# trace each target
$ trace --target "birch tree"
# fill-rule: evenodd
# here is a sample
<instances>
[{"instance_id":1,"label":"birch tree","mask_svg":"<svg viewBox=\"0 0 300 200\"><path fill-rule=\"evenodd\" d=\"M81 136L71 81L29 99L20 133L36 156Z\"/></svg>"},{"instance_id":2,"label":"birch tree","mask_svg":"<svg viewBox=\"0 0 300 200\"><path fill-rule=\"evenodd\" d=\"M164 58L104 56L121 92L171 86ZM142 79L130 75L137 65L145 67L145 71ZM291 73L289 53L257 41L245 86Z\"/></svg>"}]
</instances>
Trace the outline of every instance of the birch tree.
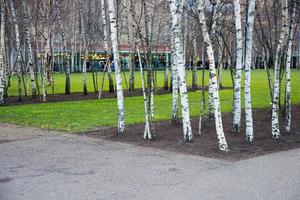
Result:
<instances>
[{"instance_id":1,"label":"birch tree","mask_svg":"<svg viewBox=\"0 0 300 200\"><path fill-rule=\"evenodd\" d=\"M5 26L4 9L4 4L3 0L1 0L0 11L0 49L0 106L4 104L5 99L5 66L4 62L5 42Z\"/></svg>"},{"instance_id":2,"label":"birch tree","mask_svg":"<svg viewBox=\"0 0 300 200\"><path fill-rule=\"evenodd\" d=\"M212 90L213 94L213 108L217 135L219 142L219 149L222 151L226 151L228 150L228 146L226 141L222 123L221 109L217 82L217 77L216 72L215 61L212 44L207 28L204 10L204 2L203 0L199 0L198 9L200 26L201 28L202 34L206 48L206 50L209 62L210 77Z\"/></svg>"},{"instance_id":3,"label":"birch tree","mask_svg":"<svg viewBox=\"0 0 300 200\"><path fill-rule=\"evenodd\" d=\"M84 96L88 94L87 87L87 78L86 80L87 74L87 55L88 57L87 46L85 30L85 26L83 14L83 9L82 0L80 0L79 7L80 5L80 22L81 38L82 46L81 51L85 52L84 53L84 56L83 60L82 69L83 87Z\"/></svg>"},{"instance_id":4,"label":"birch tree","mask_svg":"<svg viewBox=\"0 0 300 200\"><path fill-rule=\"evenodd\" d=\"M145 132L144 137L146 139L152 139L155 137L154 122L154 85L152 65L152 27L154 12L154 7L155 1L153 0L144 0L144 5L145 25L145 38L147 49L146 57L147 71L147 106L149 117L149 124L150 130L149 132Z\"/></svg>"},{"instance_id":5,"label":"birch tree","mask_svg":"<svg viewBox=\"0 0 300 200\"><path fill-rule=\"evenodd\" d=\"M179 124L178 107L178 91L179 87L178 82L178 64L177 57L175 53L175 49L173 35L172 33L171 48L171 55L172 53L171 59L172 67L171 65L172 75L172 113L172 123L173 125L177 125Z\"/></svg>"},{"instance_id":6,"label":"birch tree","mask_svg":"<svg viewBox=\"0 0 300 200\"><path fill-rule=\"evenodd\" d=\"M29 11L28 6L26 2L27 1L22 1L22 3L24 11L24 21L25 27L26 41L28 48L28 64L29 66L25 68L29 68L31 85L32 91L32 97L35 98L36 96L36 87L34 70L33 63L33 55L31 43L31 36L29 30L30 26L29 17Z\"/></svg>"},{"instance_id":7,"label":"birch tree","mask_svg":"<svg viewBox=\"0 0 300 200\"><path fill-rule=\"evenodd\" d=\"M128 20L127 31L127 36L129 48L131 49L129 56L128 62L129 76L129 91L132 92L135 90L135 85L134 83L135 79L134 66L133 61L135 48L136 40L136 33L134 19L135 21L135 3L137 3L133 0L126 0L125 3L125 9L127 14L125 20Z\"/></svg>"},{"instance_id":8,"label":"birch tree","mask_svg":"<svg viewBox=\"0 0 300 200\"><path fill-rule=\"evenodd\" d=\"M198 82L197 67L197 41L196 36L193 41L193 52L194 54L193 59L192 74L192 88L196 90L198 87Z\"/></svg>"},{"instance_id":9,"label":"birch tree","mask_svg":"<svg viewBox=\"0 0 300 200\"><path fill-rule=\"evenodd\" d=\"M45 102L47 101L46 82L47 77L47 73L46 69L49 69L51 64L51 55L50 51L51 35L51 30L50 21L49 10L51 6L51 1L47 0L48 1L43 1L42 8L43 21L42 23L43 33L41 36L43 40L45 46L44 47L43 57L41 67L41 71L40 73L42 85L42 101Z\"/></svg>"},{"instance_id":10,"label":"birch tree","mask_svg":"<svg viewBox=\"0 0 300 200\"><path fill-rule=\"evenodd\" d=\"M17 63L17 68L18 86L18 100L21 101L22 99L22 90L21 73L21 61L20 44L20 38L19 27L15 11L15 9L14 5L13 0L9 0L6 2L10 5L8 5L10 11L11 19L14 28L14 32L15 46L16 44L15 48L17 53L17 59L16 57Z\"/></svg>"},{"instance_id":11,"label":"birch tree","mask_svg":"<svg viewBox=\"0 0 300 200\"><path fill-rule=\"evenodd\" d=\"M286 67L285 82L286 80L285 97L285 113L286 117L285 122L285 130L288 132L292 131L291 130L291 122L292 114L291 95L291 69L292 51L292 47L294 35L295 18L296 4L294 4L294 6L292 16L290 21L289 30L288 42L287 49Z\"/></svg>"},{"instance_id":12,"label":"birch tree","mask_svg":"<svg viewBox=\"0 0 300 200\"><path fill-rule=\"evenodd\" d=\"M255 0L250 0L248 1L247 20L246 30L245 55L244 61L245 75L245 84L244 88L245 96L245 105L246 125L246 139L249 143L253 141L253 119L252 115L251 94L251 64L252 56L253 36L254 17L255 7Z\"/></svg>"},{"instance_id":13,"label":"birch tree","mask_svg":"<svg viewBox=\"0 0 300 200\"><path fill-rule=\"evenodd\" d=\"M106 8L106 0L101 0L101 12L102 18L101 18L103 34L103 40L104 48L106 55L107 56L108 56L110 51L109 49L108 40L109 30L107 25ZM114 83L112 77L112 71L110 63L108 63L107 66L107 72L109 84L109 92L112 93L114 92Z\"/></svg>"},{"instance_id":14,"label":"birch tree","mask_svg":"<svg viewBox=\"0 0 300 200\"><path fill-rule=\"evenodd\" d=\"M68 95L71 93L70 90L70 73L71 71L69 63L67 60L67 44L65 36L65 32L62 21L60 7L58 7L62 4L61 0L55 0L55 5L57 13L57 17L60 30L61 39L62 41L63 57L62 61L63 67L65 67L66 82L65 87L65 94Z\"/></svg>"},{"instance_id":15,"label":"birch tree","mask_svg":"<svg viewBox=\"0 0 300 200\"><path fill-rule=\"evenodd\" d=\"M108 0L108 5L110 22L111 36L113 53L115 70L116 82L117 95L118 113L118 134L120 134L124 133L125 125L125 121L124 110L122 81L120 65L119 55L118 36L117 23L116 19L115 2L113 0L109 1Z\"/></svg>"},{"instance_id":16,"label":"birch tree","mask_svg":"<svg viewBox=\"0 0 300 200\"><path fill-rule=\"evenodd\" d=\"M233 113L233 131L236 132L240 132L241 120L241 77L242 73L243 45L242 26L241 13L240 4L240 0L234 0L234 10L235 20L236 40L236 60L235 73L234 88L234 92Z\"/></svg>"},{"instance_id":17,"label":"birch tree","mask_svg":"<svg viewBox=\"0 0 300 200\"><path fill-rule=\"evenodd\" d=\"M281 0L282 7L282 11L281 15L282 25L276 51L274 67L274 79L273 84L274 84L273 88L272 109L272 134L273 138L278 139L280 135L279 118L279 108L280 88L280 67L281 57L283 45L284 40L287 34L288 24L287 26L288 13L287 0Z\"/></svg>"},{"instance_id":18,"label":"birch tree","mask_svg":"<svg viewBox=\"0 0 300 200\"><path fill-rule=\"evenodd\" d=\"M168 52L165 52L165 59L166 57L165 63L164 78L164 84L163 88L166 90L170 89L169 88L169 62L170 64L169 56Z\"/></svg>"},{"instance_id":19,"label":"birch tree","mask_svg":"<svg viewBox=\"0 0 300 200\"><path fill-rule=\"evenodd\" d=\"M76 54L77 53L76 50L76 28L75 30L76 22L76 11L75 13L76 8L76 4L74 3L73 2L72 8L73 12L72 13L72 17L71 28L72 32L71 47L71 72L74 72L75 68L75 64ZM74 1L70 0L71 3Z\"/></svg>"},{"instance_id":20,"label":"birch tree","mask_svg":"<svg viewBox=\"0 0 300 200\"><path fill-rule=\"evenodd\" d=\"M185 65L184 61L185 61L183 52L182 33L180 23L181 16L182 10L182 1L180 0L176 2L175 0L170 0L169 3L170 10L171 12L172 28L174 44L175 56L176 57L174 65L177 65L178 69L178 80L180 95L181 102L183 127L184 141L188 142L192 140L193 136L191 127L189 111L189 104L187 90L185 72Z\"/></svg>"},{"instance_id":21,"label":"birch tree","mask_svg":"<svg viewBox=\"0 0 300 200\"><path fill-rule=\"evenodd\" d=\"M140 68L141 80L142 84L143 98L144 102L145 118L145 122L144 137L145 135L148 136L148 135L152 136L151 133L149 123L150 125L149 120L149 115L147 103L147 97L145 83L144 79L144 74L141 58L139 49L137 49L139 64Z\"/></svg>"}]
</instances>

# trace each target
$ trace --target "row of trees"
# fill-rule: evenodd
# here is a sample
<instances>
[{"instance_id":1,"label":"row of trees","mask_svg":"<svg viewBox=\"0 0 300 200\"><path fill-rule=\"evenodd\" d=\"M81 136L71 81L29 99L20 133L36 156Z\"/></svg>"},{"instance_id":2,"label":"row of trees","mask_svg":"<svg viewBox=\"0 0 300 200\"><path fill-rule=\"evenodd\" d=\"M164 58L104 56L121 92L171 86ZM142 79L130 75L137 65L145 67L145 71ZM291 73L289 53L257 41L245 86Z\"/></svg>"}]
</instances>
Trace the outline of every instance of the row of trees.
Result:
<instances>
[{"instance_id":1,"label":"row of trees","mask_svg":"<svg viewBox=\"0 0 300 200\"><path fill-rule=\"evenodd\" d=\"M219 142L219 149L226 152L228 148L223 129L219 91L221 85L223 68L226 62L232 74L233 86L233 129L236 133L240 132L242 109L242 76L244 72L244 87L246 130L246 140L252 143L254 138L251 99L251 69L254 62L253 58L259 57L263 60L268 78L272 103L272 134L275 139L280 137L279 121L280 99L283 76L285 75L285 102L286 130L290 132L291 122L291 83L290 83L293 42L299 18L299 3L295 0L282 0L278 1L262 0L258 1L254 0L213 0L209 1L201 0L170 0L166 1L144 0L97 0L81 1L45 0L41 1L33 0L23 1L1 0L0 85L0 104L3 104L11 83L11 75L17 73L19 101L22 99L22 85L26 94L29 77L33 97L42 96L43 102L47 100L46 84L54 85L53 67L54 63L54 52L58 47L63 56L62 60L66 77L65 94L70 95L70 75L74 70L79 51L79 68L82 73L83 92L87 95L87 83L86 78L88 53L100 48L104 50L108 58L112 53L115 70L115 84L112 77L112 63L110 59L106 60L98 97L102 97L104 80L107 73L110 91L116 87L118 107L118 133L122 134L125 129L124 103L119 53L119 44L127 44L130 49L128 68L130 72L129 85L129 90L134 92L134 58L137 54L139 59L141 76L145 77L141 62L141 51L145 58L147 73L146 82L142 77L142 82L145 110L145 139L152 139L156 137L154 123L154 78L152 56L158 46L164 46L166 51L171 51L172 118L172 124L179 124L178 102L180 98L182 118L184 141L188 142L192 140L193 136L190 120L188 96L186 81L186 64L191 65L193 76L193 87L198 89L198 81L195 59L199 57L209 63L208 115L215 120L216 130ZM205 112L204 72L202 82L202 95L199 124L199 134L201 134L202 117ZM165 70L165 89L168 85L169 65ZM282 16L277 16L280 10ZM41 83L41 90L39 84L39 78Z\"/></svg>"}]
</instances>

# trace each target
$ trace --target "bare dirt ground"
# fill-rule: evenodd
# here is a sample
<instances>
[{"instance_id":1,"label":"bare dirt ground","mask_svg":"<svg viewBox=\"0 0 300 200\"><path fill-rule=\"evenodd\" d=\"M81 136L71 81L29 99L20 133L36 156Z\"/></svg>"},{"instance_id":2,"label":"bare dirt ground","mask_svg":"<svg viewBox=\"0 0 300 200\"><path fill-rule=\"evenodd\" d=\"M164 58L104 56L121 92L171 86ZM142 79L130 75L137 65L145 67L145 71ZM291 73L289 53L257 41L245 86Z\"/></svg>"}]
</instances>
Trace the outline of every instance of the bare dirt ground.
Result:
<instances>
[{"instance_id":1,"label":"bare dirt ground","mask_svg":"<svg viewBox=\"0 0 300 200\"><path fill-rule=\"evenodd\" d=\"M183 143L182 127L181 125L173 126L168 122L157 122L155 127L156 133L156 139L152 141L148 141L143 138L144 124L132 125L128 125L126 128L126 133L123 135L116 135L116 128L112 127L104 128L100 130L85 133L86 135L97 138L102 138L107 140L133 144L147 147L151 147L180 153L198 155L214 158L219 158L233 161L255 157L280 151L283 151L300 147L300 106L293 106L292 128L292 132L288 133L281 127L281 136L279 140L273 140L271 133L271 113L270 109L262 109L254 110L253 114L254 122L254 143L250 144L245 141L245 123L243 118L242 121L243 126L241 128L242 132L238 134L232 132L232 117L229 113L223 115L223 121L224 129L229 147L229 152L223 153L218 150L218 143L215 130L214 120L205 119L203 122L202 133L201 137L198 134L198 118L192 119L192 127L194 135L193 141L190 143ZM284 123L283 119L281 119L281 125L285 124Z\"/></svg>"}]
</instances>

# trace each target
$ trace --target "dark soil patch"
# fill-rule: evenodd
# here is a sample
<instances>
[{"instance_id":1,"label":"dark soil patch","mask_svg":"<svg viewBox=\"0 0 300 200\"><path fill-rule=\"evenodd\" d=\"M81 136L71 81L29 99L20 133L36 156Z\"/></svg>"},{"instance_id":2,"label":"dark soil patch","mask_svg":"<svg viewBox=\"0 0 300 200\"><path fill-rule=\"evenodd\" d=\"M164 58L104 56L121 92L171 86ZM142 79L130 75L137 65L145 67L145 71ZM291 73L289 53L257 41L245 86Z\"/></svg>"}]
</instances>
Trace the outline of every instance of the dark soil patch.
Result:
<instances>
[{"instance_id":1,"label":"dark soil patch","mask_svg":"<svg viewBox=\"0 0 300 200\"><path fill-rule=\"evenodd\" d=\"M48 94L47 97L47 103L59 102L72 101L88 100L97 99L98 97L98 91L97 93L93 92L91 92L86 95L82 93L73 93L69 95L61 94ZM18 97L14 96L12 97L8 97L5 102L5 105L15 105L32 104L43 103L41 97L33 98L30 96L25 97L27 96L22 97L22 101L18 101ZM143 94L141 89L137 89L133 92L131 92L124 90L124 97L142 96ZM162 88L158 88L154 91L156 95L161 95L171 93L169 90L166 90ZM112 98L116 98L116 93L110 93L106 91L104 91L102 97L103 99ZM224 87L221 89L232 89L232 87ZM190 87L190 88L187 89L190 91L196 91ZM206 90L209 88L205 87L204 89Z\"/></svg>"},{"instance_id":2,"label":"dark soil patch","mask_svg":"<svg viewBox=\"0 0 300 200\"><path fill-rule=\"evenodd\" d=\"M245 118L242 122L242 132L238 134L232 133L232 116L229 112L223 115L223 123L227 141L229 148L229 152L220 152L218 149L218 143L213 120L205 119L203 123L202 132L201 136L198 135L198 119L192 119L192 125L194 137L192 143L186 143L182 142L183 136L182 126L172 126L170 122L157 122L155 127L157 136L156 140L150 141L143 139L144 124L132 125L128 125L126 128L126 133L123 135L116 135L116 128L108 128L86 133L85 134L92 137L138 145L148 147L157 148L174 152L197 155L214 158L219 158L234 161L263 155L275 152L287 150L300 147L300 106L293 106L292 133L288 133L282 128L280 139L274 140L271 136L271 113L270 109L258 109L253 111L254 127L254 135L255 139L253 144L250 144L245 141ZM283 119L281 119L282 126L284 123Z\"/></svg>"}]
</instances>

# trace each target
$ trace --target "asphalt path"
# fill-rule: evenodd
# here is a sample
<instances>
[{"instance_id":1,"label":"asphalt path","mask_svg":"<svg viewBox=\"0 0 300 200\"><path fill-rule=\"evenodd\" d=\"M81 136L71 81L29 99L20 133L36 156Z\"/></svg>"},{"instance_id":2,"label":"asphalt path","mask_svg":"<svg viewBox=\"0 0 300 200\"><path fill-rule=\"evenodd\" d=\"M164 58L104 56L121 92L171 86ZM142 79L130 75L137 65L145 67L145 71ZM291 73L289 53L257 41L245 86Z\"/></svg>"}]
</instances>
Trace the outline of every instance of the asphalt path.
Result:
<instances>
[{"instance_id":1,"label":"asphalt path","mask_svg":"<svg viewBox=\"0 0 300 200\"><path fill-rule=\"evenodd\" d=\"M182 199L186 200L191 199L203 200L212 199L233 200L237 199L248 200L278 200L290 199L295 200L300 199L300 149L296 149L235 162L207 158L198 156L179 154L161 150L108 141L59 132L53 132L32 128L27 128L14 125L0 124L0 200L62 200L66 199L75 200L101 199L106 200L114 199L131 200L152 199L156 200L167 199L173 200Z\"/></svg>"}]
</instances>

